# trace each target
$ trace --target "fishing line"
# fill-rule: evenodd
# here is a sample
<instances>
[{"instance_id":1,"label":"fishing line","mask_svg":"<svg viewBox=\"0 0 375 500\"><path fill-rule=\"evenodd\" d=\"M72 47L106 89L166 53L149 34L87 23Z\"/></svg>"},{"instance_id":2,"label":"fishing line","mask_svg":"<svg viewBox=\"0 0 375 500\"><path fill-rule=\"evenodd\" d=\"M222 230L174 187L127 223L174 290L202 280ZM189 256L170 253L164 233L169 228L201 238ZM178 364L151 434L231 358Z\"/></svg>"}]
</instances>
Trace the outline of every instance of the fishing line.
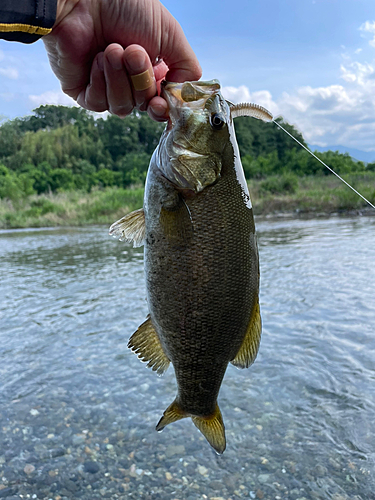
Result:
<instances>
[{"instance_id":1,"label":"fishing line","mask_svg":"<svg viewBox=\"0 0 375 500\"><path fill-rule=\"evenodd\" d=\"M329 170L345 184L351 189L366 202L373 208L375 209L375 206L361 194L353 187L340 176L331 168L326 164L319 158L310 150L305 146L297 139L292 135L276 121L272 120L276 125L295 141L304 149L324 166Z\"/></svg>"},{"instance_id":2,"label":"fishing line","mask_svg":"<svg viewBox=\"0 0 375 500\"><path fill-rule=\"evenodd\" d=\"M353 187L319 158L283 127L274 119L272 114L265 108L259 105L252 103L245 103L233 104L228 101L230 107L231 117L235 118L239 116L248 116L257 118L267 122L272 122L296 142L304 149L324 166L346 185L375 210L375 206Z\"/></svg>"}]
</instances>

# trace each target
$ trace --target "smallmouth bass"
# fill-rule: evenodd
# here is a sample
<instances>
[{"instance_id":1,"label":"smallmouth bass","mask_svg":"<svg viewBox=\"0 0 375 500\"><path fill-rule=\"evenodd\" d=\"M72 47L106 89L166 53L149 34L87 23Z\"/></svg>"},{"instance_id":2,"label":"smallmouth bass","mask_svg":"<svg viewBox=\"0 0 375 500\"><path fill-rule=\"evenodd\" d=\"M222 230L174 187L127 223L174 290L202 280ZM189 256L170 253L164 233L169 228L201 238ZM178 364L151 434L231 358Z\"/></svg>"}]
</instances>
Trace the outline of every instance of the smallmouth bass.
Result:
<instances>
[{"instance_id":1,"label":"smallmouth bass","mask_svg":"<svg viewBox=\"0 0 375 500\"><path fill-rule=\"evenodd\" d=\"M224 375L229 363L241 368L249 367L257 356L261 334L261 320L259 306L259 263L254 221L250 197L241 163L232 118L245 115L270 120L270 114L258 105L232 105L221 96L219 81L213 80L207 82L163 83L162 95L169 103L170 115L169 122L151 159L145 186L144 207L126 216L111 226L110 234L123 240L132 241L136 247L144 244L145 271L149 316L131 337L128 345L148 367L161 374L173 363L178 387L176 399L165 411L156 428L159 432L168 424L189 416L217 453L222 454L226 448L225 429L217 398Z\"/></svg>"}]
</instances>

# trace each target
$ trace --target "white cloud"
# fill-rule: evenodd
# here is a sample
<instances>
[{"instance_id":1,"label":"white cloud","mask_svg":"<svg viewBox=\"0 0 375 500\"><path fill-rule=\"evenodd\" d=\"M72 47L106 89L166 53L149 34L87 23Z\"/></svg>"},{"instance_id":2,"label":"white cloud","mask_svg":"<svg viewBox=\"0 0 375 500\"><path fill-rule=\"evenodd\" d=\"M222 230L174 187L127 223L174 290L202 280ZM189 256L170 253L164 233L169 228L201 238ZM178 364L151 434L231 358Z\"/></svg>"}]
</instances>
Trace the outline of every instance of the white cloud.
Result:
<instances>
[{"instance_id":1,"label":"white cloud","mask_svg":"<svg viewBox=\"0 0 375 500\"><path fill-rule=\"evenodd\" d=\"M360 29L360 31L369 33L373 35L373 37L369 42L369 44L373 47L375 47L375 21L369 22L371 21L367 21L361 25L359 29Z\"/></svg>"},{"instance_id":2,"label":"white cloud","mask_svg":"<svg viewBox=\"0 0 375 500\"><path fill-rule=\"evenodd\" d=\"M247 87L223 87L223 94L230 100L237 102L242 100L254 102L268 108L276 117L279 113L288 122L296 126L302 133L308 143L321 146L328 146L341 145L369 151L375 151L375 59L371 61L359 60L364 58L361 47L342 55L339 80L328 86L315 87L309 86L300 87L288 92L284 92L277 100L266 90L251 93ZM363 36L371 35L370 45L375 47L375 21L367 21L360 26Z\"/></svg>"},{"instance_id":3,"label":"white cloud","mask_svg":"<svg viewBox=\"0 0 375 500\"><path fill-rule=\"evenodd\" d=\"M341 74L342 84L335 84L323 87L316 87L306 86L298 88L291 92L285 92L275 101L269 91L250 92L248 88L243 86L237 88L223 88L224 95L230 99L229 94L236 102L236 97L262 105L271 111L276 116L280 113L286 121L296 126L302 133L308 143L321 146L343 145L369 151L375 149L375 61L371 63L353 62L349 61L341 66Z\"/></svg>"},{"instance_id":4,"label":"white cloud","mask_svg":"<svg viewBox=\"0 0 375 500\"><path fill-rule=\"evenodd\" d=\"M374 132L375 128L375 70L373 65L354 62L341 67L341 76L345 83L316 88L308 87L299 88L293 94L284 94L279 105L285 119L295 124L303 133L308 143L324 146L331 145L342 145L367 150L375 150Z\"/></svg>"},{"instance_id":5,"label":"white cloud","mask_svg":"<svg viewBox=\"0 0 375 500\"><path fill-rule=\"evenodd\" d=\"M375 34L375 21L369 22L371 21L367 21L361 25L359 29L362 31L370 32Z\"/></svg>"},{"instance_id":6,"label":"white cloud","mask_svg":"<svg viewBox=\"0 0 375 500\"><path fill-rule=\"evenodd\" d=\"M65 94L61 91L47 91L39 95L29 95L28 97L33 107L38 107L42 105L55 105L74 106L79 107L76 101L71 98ZM102 118L106 119L109 115L109 112L107 111L99 113L100 112L90 112L95 119Z\"/></svg>"},{"instance_id":7,"label":"white cloud","mask_svg":"<svg viewBox=\"0 0 375 500\"><path fill-rule=\"evenodd\" d=\"M225 99L226 99L236 104L242 102L247 102L251 101L250 93L248 88L244 85L238 87L227 86L222 88L222 93Z\"/></svg>"},{"instance_id":8,"label":"white cloud","mask_svg":"<svg viewBox=\"0 0 375 500\"><path fill-rule=\"evenodd\" d=\"M17 69L9 66L5 68L0 68L0 75L2 75L10 79L16 80L17 78L18 80L19 73ZM0 58L1 61L1 57Z\"/></svg>"},{"instance_id":9,"label":"white cloud","mask_svg":"<svg viewBox=\"0 0 375 500\"><path fill-rule=\"evenodd\" d=\"M29 99L33 106L37 107L41 105L51 104L52 105L78 106L76 102L71 98L65 94L61 91L47 91L39 95L29 95Z\"/></svg>"},{"instance_id":10,"label":"white cloud","mask_svg":"<svg viewBox=\"0 0 375 500\"><path fill-rule=\"evenodd\" d=\"M239 87L230 87L232 86L222 88L222 93L225 99L227 99L235 104L242 102L252 102L260 105L264 107L268 110L275 115L279 113L278 104L273 100L270 92L266 90L258 91L251 93L246 86L243 85Z\"/></svg>"},{"instance_id":11,"label":"white cloud","mask_svg":"<svg viewBox=\"0 0 375 500\"><path fill-rule=\"evenodd\" d=\"M348 82L352 82L356 81L356 77L355 73L352 72L342 65L340 66L341 72L341 78Z\"/></svg>"}]
</instances>

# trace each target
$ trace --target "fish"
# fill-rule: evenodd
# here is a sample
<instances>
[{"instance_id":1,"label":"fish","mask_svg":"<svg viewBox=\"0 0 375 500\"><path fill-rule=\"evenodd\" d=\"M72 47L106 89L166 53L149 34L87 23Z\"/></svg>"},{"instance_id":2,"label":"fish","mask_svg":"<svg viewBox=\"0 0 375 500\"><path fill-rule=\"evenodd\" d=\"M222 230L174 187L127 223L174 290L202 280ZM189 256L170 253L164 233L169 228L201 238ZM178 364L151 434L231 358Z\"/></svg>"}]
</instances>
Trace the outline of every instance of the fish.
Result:
<instances>
[{"instance_id":1,"label":"fish","mask_svg":"<svg viewBox=\"0 0 375 500\"><path fill-rule=\"evenodd\" d=\"M223 98L218 80L179 83L163 82L162 95L169 105L169 120L150 161L145 187L144 206L111 225L110 234L138 246L144 245L144 264L149 315L130 338L128 346L146 365L161 376L172 362L178 387L176 398L164 412L156 427L159 432L172 422L189 417L219 455L226 449L225 425L217 401L223 378L229 363L239 368L247 368L254 362L259 348L262 328L259 301L259 258L252 205L240 158L233 122L234 117L248 115L271 122L272 116L263 108L255 104L234 105Z\"/></svg>"}]
</instances>

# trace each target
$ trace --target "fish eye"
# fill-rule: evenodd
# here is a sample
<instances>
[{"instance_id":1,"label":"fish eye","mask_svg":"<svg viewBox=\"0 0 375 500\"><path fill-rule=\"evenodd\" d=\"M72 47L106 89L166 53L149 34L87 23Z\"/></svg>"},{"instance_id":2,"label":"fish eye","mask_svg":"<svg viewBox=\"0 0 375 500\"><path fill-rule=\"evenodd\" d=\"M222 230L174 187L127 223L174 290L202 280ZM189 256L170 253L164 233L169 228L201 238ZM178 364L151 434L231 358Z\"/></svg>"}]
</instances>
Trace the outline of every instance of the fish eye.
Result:
<instances>
[{"instance_id":1,"label":"fish eye","mask_svg":"<svg viewBox=\"0 0 375 500\"><path fill-rule=\"evenodd\" d=\"M222 129L225 123L224 119L223 119L222 115L215 113L216 114L212 114L210 120L211 125L215 130L219 130Z\"/></svg>"}]
</instances>

